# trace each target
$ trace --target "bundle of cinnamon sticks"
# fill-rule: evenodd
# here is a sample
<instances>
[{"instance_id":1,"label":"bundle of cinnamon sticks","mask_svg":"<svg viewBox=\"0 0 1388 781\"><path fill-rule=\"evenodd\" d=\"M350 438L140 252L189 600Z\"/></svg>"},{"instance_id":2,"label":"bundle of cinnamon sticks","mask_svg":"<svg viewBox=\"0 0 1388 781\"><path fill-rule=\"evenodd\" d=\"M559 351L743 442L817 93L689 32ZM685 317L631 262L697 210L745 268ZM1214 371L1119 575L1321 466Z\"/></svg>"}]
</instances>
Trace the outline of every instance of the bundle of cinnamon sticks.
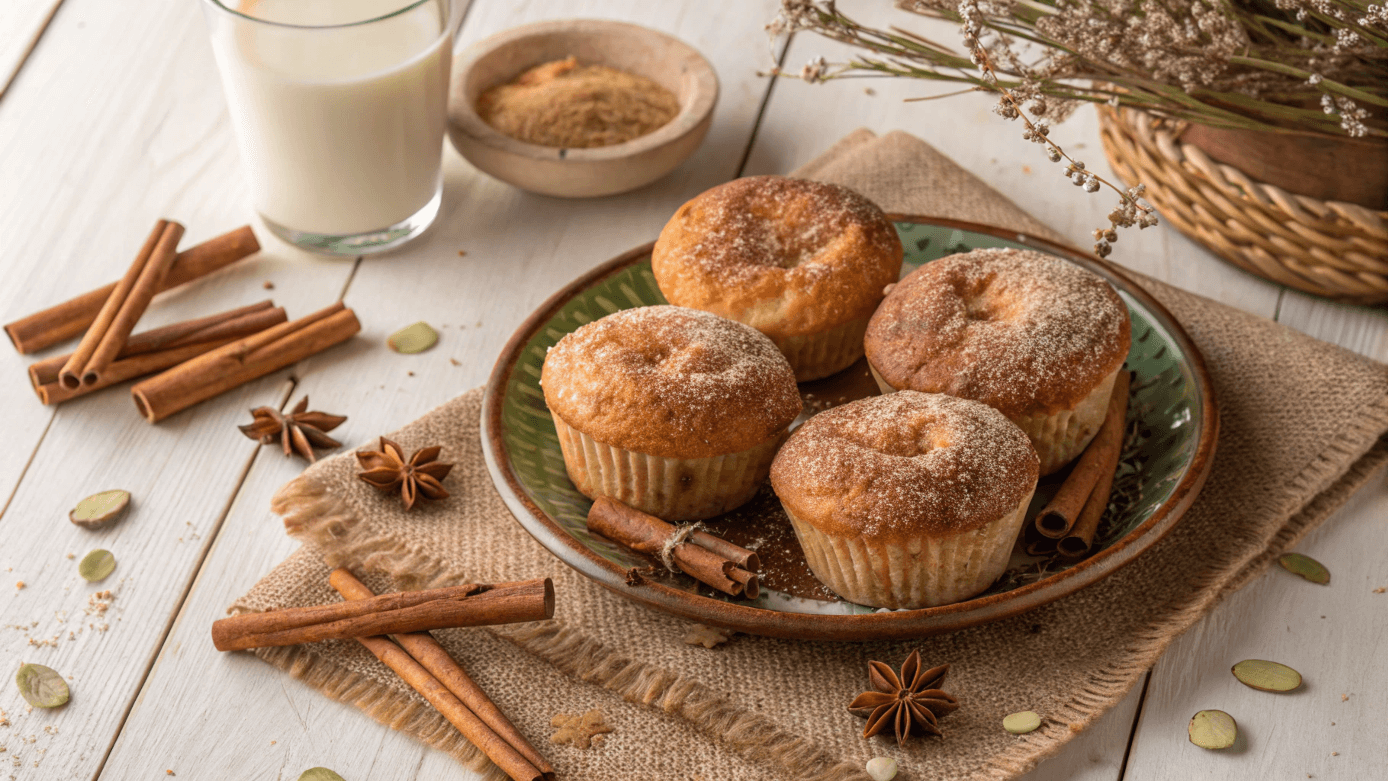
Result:
<instances>
[{"instance_id":1,"label":"bundle of cinnamon sticks","mask_svg":"<svg viewBox=\"0 0 1388 781\"><path fill-rule=\"evenodd\" d=\"M1120 371L1115 381L1104 420L1099 431L1072 468L1056 494L1037 516L1029 533L1028 552L1037 554L1055 551L1068 558L1084 557L1092 546L1099 523L1108 505L1114 478L1123 446L1131 378L1128 371Z\"/></svg>"},{"instance_id":2,"label":"bundle of cinnamon sticks","mask_svg":"<svg viewBox=\"0 0 1388 781\"><path fill-rule=\"evenodd\" d=\"M759 593L758 571L760 563L755 552L740 547L697 528L684 526L678 527L607 497L600 497L593 503L587 518L587 528L593 532L664 563L669 569L681 571L701 582L731 596L755 599ZM635 580L630 572L628 582Z\"/></svg>"},{"instance_id":3,"label":"bundle of cinnamon sticks","mask_svg":"<svg viewBox=\"0 0 1388 781\"><path fill-rule=\"evenodd\" d=\"M131 389L140 414L154 422L211 397L282 368L350 338L361 329L353 312L339 303L291 323L284 310L267 301L135 334L131 333L156 294L211 273L259 251L260 247L250 226L244 226L178 253L177 245L184 232L182 224L160 219L122 279L4 326L19 353L29 354L81 334L82 338L72 353L40 361L28 367L31 383L43 404L58 404L137 377L159 373Z\"/></svg>"},{"instance_id":4,"label":"bundle of cinnamon sticks","mask_svg":"<svg viewBox=\"0 0 1388 781\"><path fill-rule=\"evenodd\" d=\"M20 354L30 354L80 335L90 327L118 284L114 282L4 326L5 331ZM160 292L179 286L232 264L259 251L260 246L251 228L247 225L211 239L177 254L166 274L157 286Z\"/></svg>"},{"instance_id":5,"label":"bundle of cinnamon sticks","mask_svg":"<svg viewBox=\"0 0 1388 781\"><path fill-rule=\"evenodd\" d=\"M341 603L240 615L213 623L214 646L223 651L286 645L329 639L355 639L419 693L508 776L516 781L553 781L554 770L441 645L426 631L430 629L501 624L548 619L554 615L554 591L549 578L494 585L471 584L448 588L377 595L345 568L332 571L328 582L347 600Z\"/></svg>"}]
</instances>

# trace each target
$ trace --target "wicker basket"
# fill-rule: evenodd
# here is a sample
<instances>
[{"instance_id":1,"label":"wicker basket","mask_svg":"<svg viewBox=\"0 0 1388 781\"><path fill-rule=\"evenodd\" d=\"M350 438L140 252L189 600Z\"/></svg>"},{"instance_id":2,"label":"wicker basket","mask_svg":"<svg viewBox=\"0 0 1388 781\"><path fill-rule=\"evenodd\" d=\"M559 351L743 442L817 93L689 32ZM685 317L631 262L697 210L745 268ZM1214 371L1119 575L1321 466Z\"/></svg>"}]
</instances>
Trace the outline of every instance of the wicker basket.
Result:
<instances>
[{"instance_id":1,"label":"wicker basket","mask_svg":"<svg viewBox=\"0 0 1388 781\"><path fill-rule=\"evenodd\" d=\"M1229 262L1271 281L1320 296L1361 303L1388 303L1388 212L1377 212L1354 204L1309 198L1251 179L1236 168L1213 161L1197 147L1177 141L1173 127L1142 112L1102 107L1099 113L1102 139L1110 165L1130 185L1140 181L1147 185L1145 196L1167 221Z\"/></svg>"}]
</instances>

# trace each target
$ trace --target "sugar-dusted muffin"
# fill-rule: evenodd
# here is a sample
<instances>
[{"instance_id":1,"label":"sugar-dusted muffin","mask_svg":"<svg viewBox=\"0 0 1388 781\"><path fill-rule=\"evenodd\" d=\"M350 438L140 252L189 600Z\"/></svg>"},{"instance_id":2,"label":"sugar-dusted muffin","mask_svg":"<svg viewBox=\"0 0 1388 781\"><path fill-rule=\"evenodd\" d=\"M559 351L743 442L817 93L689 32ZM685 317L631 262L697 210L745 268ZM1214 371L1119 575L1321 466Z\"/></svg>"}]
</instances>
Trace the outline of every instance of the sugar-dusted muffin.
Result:
<instances>
[{"instance_id":1,"label":"sugar-dusted muffin","mask_svg":"<svg viewBox=\"0 0 1388 781\"><path fill-rule=\"evenodd\" d=\"M864 342L869 365L884 394L903 389L946 394L981 401L999 410L1029 434L1040 458L1042 475L1058 470L1081 453L1101 426L1113 385L1130 349L1131 325L1125 303L1105 280L1073 263L1035 251L1012 249L980 249L927 263L892 288L870 322Z\"/></svg>"},{"instance_id":2,"label":"sugar-dusted muffin","mask_svg":"<svg viewBox=\"0 0 1388 781\"><path fill-rule=\"evenodd\" d=\"M1038 479L1038 458L1026 434L998 411L982 403L945 395L905 391L856 401L816 415L797 429L778 453L771 470L772 485L792 523L812 571L827 586L851 602L877 607L920 608L959 602L983 591L1003 573Z\"/></svg>"},{"instance_id":3,"label":"sugar-dusted muffin","mask_svg":"<svg viewBox=\"0 0 1388 781\"><path fill-rule=\"evenodd\" d=\"M751 327L706 312L671 306L651 306L617 312L585 325L562 338L545 356L541 379L545 400L552 414L570 479L588 497L607 496L669 521L698 520L726 512L751 498L765 479L777 448L803 407L790 366L771 341Z\"/></svg>"},{"instance_id":4,"label":"sugar-dusted muffin","mask_svg":"<svg viewBox=\"0 0 1388 781\"><path fill-rule=\"evenodd\" d=\"M870 316L882 299L884 287L898 279L904 253L894 226L874 203L845 187L772 175L740 178L713 188L684 204L667 223L652 251L652 268L659 288L671 304L709 311L752 326L769 336L788 358L798 382L821 378L844 369L862 356L862 337Z\"/></svg>"}]
</instances>

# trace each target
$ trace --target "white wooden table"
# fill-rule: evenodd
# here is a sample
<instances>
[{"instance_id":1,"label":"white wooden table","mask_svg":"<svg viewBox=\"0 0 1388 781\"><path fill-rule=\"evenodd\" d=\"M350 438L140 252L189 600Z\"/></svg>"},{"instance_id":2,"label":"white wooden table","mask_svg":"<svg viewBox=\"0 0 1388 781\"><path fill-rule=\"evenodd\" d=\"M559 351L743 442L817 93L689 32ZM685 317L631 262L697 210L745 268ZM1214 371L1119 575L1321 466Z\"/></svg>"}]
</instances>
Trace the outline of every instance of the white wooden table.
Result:
<instances>
[{"instance_id":1,"label":"white wooden table","mask_svg":"<svg viewBox=\"0 0 1388 781\"><path fill-rule=\"evenodd\" d=\"M314 407L351 416L335 434L351 445L398 426L485 379L503 341L550 292L595 264L654 237L676 206L706 188L739 175L790 171L857 127L907 130L925 139L1081 245L1109 208L1109 196L1083 196L979 96L913 105L900 99L932 93L928 85L856 80L817 86L757 77L773 61L761 26L774 16L774 1L572 0L561 3L474 0L461 30L462 43L545 17L611 17L668 30L704 52L718 70L723 92L708 139L694 158L663 181L634 194L588 202L535 197L483 176L446 148L446 193L440 221L421 241L392 256L352 261L314 257L283 245L258 226L264 252L227 273L158 299L142 328L271 297L297 317L343 296L365 326L355 341L152 426L140 419L123 389L102 393L53 409L39 405L24 376L25 357L0 347L0 659L0 779L180 778L295 779L305 768L325 764L349 779L473 778L453 762L245 654L219 654L210 647L208 625L295 546L268 510L269 496L303 466L236 433L249 408L311 395ZM197 0L0 0L0 136L0 321L5 322L118 277L156 217L169 216L187 224L190 243L254 220ZM1031 775L1031 780L1387 778L1388 595L1372 593L1388 583L1388 494L1379 478L1299 547L1334 570L1334 585L1317 589L1276 571L1242 590L1176 643L1130 697ZM1121 236L1114 259L1129 267L1378 359L1388 358L1385 312L1322 302L1238 272L1164 226ZM10 680L21 660L48 664L71 678L72 702L58 711L28 710ZM1231 679L1229 665L1249 656L1284 661L1307 675L1305 690L1283 698L1259 695ZM1211 706L1233 713L1251 738L1239 752L1205 752L1186 743L1186 722L1195 711ZM81 496L117 486L136 495L131 515L110 531L88 532L68 523L64 514ZM381 346L387 333L422 318L441 328L440 346L421 356L400 356ZM1056 131L1062 144L1105 172L1093 113L1081 113ZM120 560L115 575L97 587L80 580L72 559L98 546ZM804 35L776 52L790 69L837 47ZM116 597L105 617L85 614L91 593L110 588ZM861 13L887 22L894 12L871 6Z\"/></svg>"}]
</instances>

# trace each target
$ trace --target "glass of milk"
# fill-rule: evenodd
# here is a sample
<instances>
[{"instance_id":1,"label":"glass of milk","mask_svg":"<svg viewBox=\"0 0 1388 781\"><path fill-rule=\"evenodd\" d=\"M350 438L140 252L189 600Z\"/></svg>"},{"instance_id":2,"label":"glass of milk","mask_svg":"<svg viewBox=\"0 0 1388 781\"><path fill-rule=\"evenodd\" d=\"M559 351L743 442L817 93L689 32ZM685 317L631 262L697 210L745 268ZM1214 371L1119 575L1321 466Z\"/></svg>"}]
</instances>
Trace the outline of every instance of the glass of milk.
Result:
<instances>
[{"instance_id":1,"label":"glass of milk","mask_svg":"<svg viewBox=\"0 0 1388 781\"><path fill-rule=\"evenodd\" d=\"M442 187L441 164L453 30L459 0L204 0L213 46L257 211L271 232L299 247L328 254L357 255L393 249L423 232L439 212Z\"/></svg>"}]
</instances>

